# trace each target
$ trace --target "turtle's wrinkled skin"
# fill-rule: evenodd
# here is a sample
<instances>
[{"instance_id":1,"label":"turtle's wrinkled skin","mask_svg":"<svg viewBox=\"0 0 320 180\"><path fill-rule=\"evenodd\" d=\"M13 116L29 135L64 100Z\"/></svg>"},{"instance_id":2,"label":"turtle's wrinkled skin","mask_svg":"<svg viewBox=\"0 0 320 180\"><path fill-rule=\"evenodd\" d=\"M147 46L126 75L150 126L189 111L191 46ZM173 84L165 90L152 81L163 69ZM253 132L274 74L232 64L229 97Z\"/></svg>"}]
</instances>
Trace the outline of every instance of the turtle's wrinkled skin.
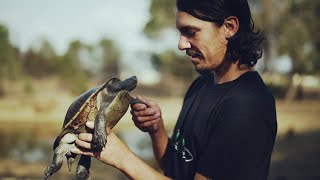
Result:
<instances>
[{"instance_id":1,"label":"turtle's wrinkled skin","mask_svg":"<svg viewBox=\"0 0 320 180\"><path fill-rule=\"evenodd\" d=\"M74 147L78 134L90 131L84 124L88 121L95 121L95 127L93 131L93 137L91 146L94 151L98 151L105 146L107 138L106 127L113 128L126 112L130 104L140 102L132 97L129 92L135 88L137 84L137 78L134 76L122 81L116 78L113 78L100 86L87 91L78 97L70 106L66 114L62 130L56 139L53 146L54 152L53 161L47 168L44 173L44 178L49 179L53 173L57 172L62 167L64 155L65 157L66 155L69 172L76 155L70 152L70 149ZM89 170L91 161L89 156L81 156L76 171L76 179L90 179L90 175Z\"/></svg>"}]
</instances>

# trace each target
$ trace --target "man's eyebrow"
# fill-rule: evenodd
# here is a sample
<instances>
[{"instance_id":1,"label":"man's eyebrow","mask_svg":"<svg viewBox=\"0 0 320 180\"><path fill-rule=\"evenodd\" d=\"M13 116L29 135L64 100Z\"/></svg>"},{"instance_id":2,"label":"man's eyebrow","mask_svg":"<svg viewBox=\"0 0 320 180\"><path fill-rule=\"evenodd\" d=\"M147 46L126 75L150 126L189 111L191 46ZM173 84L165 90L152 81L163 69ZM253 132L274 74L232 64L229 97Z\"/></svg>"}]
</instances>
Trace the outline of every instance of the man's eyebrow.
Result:
<instances>
[{"instance_id":1,"label":"man's eyebrow","mask_svg":"<svg viewBox=\"0 0 320 180\"><path fill-rule=\"evenodd\" d=\"M199 28L195 26L189 25L185 25L187 26L178 27L178 29L180 32L184 32L189 30L200 31L200 28Z\"/></svg>"}]
</instances>

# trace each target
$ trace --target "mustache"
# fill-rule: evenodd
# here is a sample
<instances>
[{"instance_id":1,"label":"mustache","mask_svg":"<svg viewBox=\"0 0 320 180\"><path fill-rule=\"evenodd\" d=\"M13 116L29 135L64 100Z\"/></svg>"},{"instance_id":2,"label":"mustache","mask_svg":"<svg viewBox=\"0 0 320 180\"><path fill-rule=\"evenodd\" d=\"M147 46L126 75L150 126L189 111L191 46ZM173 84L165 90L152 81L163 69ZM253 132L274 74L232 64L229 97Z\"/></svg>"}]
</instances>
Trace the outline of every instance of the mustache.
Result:
<instances>
[{"instance_id":1,"label":"mustache","mask_svg":"<svg viewBox=\"0 0 320 180\"><path fill-rule=\"evenodd\" d=\"M196 56L200 57L203 57L202 53L196 50L192 49L187 49L186 52L187 55L193 57L198 57Z\"/></svg>"}]
</instances>

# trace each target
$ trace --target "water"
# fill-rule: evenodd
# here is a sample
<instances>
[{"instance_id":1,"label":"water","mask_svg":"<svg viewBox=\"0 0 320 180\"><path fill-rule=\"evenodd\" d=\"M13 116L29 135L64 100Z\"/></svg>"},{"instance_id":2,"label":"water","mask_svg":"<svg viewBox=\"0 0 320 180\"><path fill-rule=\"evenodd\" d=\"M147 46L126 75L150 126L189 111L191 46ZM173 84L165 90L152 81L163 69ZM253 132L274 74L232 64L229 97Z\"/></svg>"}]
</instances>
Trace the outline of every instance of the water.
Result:
<instances>
[{"instance_id":1,"label":"water","mask_svg":"<svg viewBox=\"0 0 320 180\"><path fill-rule=\"evenodd\" d=\"M37 137L33 131L11 132L0 132L0 136L2 140L0 142L0 158L10 158L27 162L39 162L48 160L48 154L52 154L52 146L56 136L52 135L52 136L45 139L41 137ZM127 143L131 150L139 156L144 159L149 159L153 157L151 142L149 136L145 133L141 132L138 130L133 129L117 133L118 136L126 143Z\"/></svg>"},{"instance_id":2,"label":"water","mask_svg":"<svg viewBox=\"0 0 320 180\"><path fill-rule=\"evenodd\" d=\"M43 172L48 164L52 161L53 154L52 145L58 133L47 132L44 128L43 124L41 128L24 128L11 126L11 129L1 130L0 135L1 139L0 144L0 166L0 179L5 179L9 178L18 179L43 179ZM135 128L133 128L120 132L116 132L117 136L127 143L131 150L147 162L152 162L151 165L155 164L154 162L151 142L149 136ZM105 165L97 160L93 160L91 170L93 179L104 179L107 175L113 179L128 179L121 172L110 166ZM72 179L74 178L77 161L80 157L77 157L71 173L68 172L66 164L64 164L60 170L55 174L52 179ZM55 131L59 133L59 130Z\"/></svg>"},{"instance_id":3,"label":"water","mask_svg":"<svg viewBox=\"0 0 320 180\"><path fill-rule=\"evenodd\" d=\"M50 143L49 145L48 141L43 141L41 137L37 137L33 131L15 131L5 132L1 131L0 134L2 140L0 142L0 148L0 158L7 158L28 162L34 162L46 160L46 154L52 149Z\"/></svg>"}]
</instances>

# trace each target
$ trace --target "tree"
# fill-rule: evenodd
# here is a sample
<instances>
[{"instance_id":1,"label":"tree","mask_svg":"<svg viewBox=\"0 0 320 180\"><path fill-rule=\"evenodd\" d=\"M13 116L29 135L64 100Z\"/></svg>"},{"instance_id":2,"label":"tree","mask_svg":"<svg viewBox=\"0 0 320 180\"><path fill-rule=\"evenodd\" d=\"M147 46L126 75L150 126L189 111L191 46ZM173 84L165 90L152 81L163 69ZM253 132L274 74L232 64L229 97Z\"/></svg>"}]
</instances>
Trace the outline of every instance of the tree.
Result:
<instances>
[{"instance_id":1,"label":"tree","mask_svg":"<svg viewBox=\"0 0 320 180\"><path fill-rule=\"evenodd\" d=\"M64 55L59 58L57 66L59 70L58 73L61 79L67 87L71 89L72 93L79 95L79 94L84 92L87 88L88 80L88 73L84 71L83 66L82 68L81 63L78 55L82 47L86 46L79 41L72 41L69 45L69 47L67 51Z\"/></svg>"},{"instance_id":2,"label":"tree","mask_svg":"<svg viewBox=\"0 0 320 180\"><path fill-rule=\"evenodd\" d=\"M312 74L319 73L320 64L320 60L319 53L320 47L319 22L313 20L317 17L319 17L320 5L320 1L304 0L291 0L287 12L287 16L282 16L281 22L282 22L278 28L279 36L278 35L279 50L278 48L280 54L287 54L291 57L292 61L293 67L289 74L289 82L288 89L286 95L286 99L290 101L296 99L300 85L294 86L293 82L293 78L294 74Z\"/></svg>"},{"instance_id":3,"label":"tree","mask_svg":"<svg viewBox=\"0 0 320 180\"><path fill-rule=\"evenodd\" d=\"M148 37L153 38L158 37L163 29L170 27L174 27L175 23L175 0L152 0L151 2L150 11L151 15L150 19L147 23L144 28L144 32Z\"/></svg>"},{"instance_id":4,"label":"tree","mask_svg":"<svg viewBox=\"0 0 320 180\"><path fill-rule=\"evenodd\" d=\"M156 53L152 55L152 63L155 69L160 71L166 74L170 74L178 78L185 80L191 80L195 75L196 74L194 70L193 66L190 65L190 62L186 56L182 56L177 54L175 51L171 50L167 50L161 53Z\"/></svg>"},{"instance_id":5,"label":"tree","mask_svg":"<svg viewBox=\"0 0 320 180\"><path fill-rule=\"evenodd\" d=\"M185 93L185 89L189 86L189 82L193 80L197 74L190 62L190 61L186 55L179 55L176 51L170 50L166 50L160 53L156 53L152 54L151 58L153 66L156 70L161 71L162 77L159 85L156 89L161 92L168 95L175 96L180 96Z\"/></svg>"},{"instance_id":6,"label":"tree","mask_svg":"<svg viewBox=\"0 0 320 180\"><path fill-rule=\"evenodd\" d=\"M0 96L4 95L5 92L3 84L4 80L16 80L21 72L21 67L19 63L17 58L19 51L18 49L14 48L11 44L9 40L9 34L8 29L4 26L0 24Z\"/></svg>"},{"instance_id":7,"label":"tree","mask_svg":"<svg viewBox=\"0 0 320 180\"><path fill-rule=\"evenodd\" d=\"M103 49L102 50L102 70L104 78L105 76L106 75L110 77L119 77L120 71L119 63L120 61L120 55L121 55L120 51L114 44L111 40L104 38L99 43L99 48Z\"/></svg>"},{"instance_id":8,"label":"tree","mask_svg":"<svg viewBox=\"0 0 320 180\"><path fill-rule=\"evenodd\" d=\"M320 65L320 35L319 31L320 23L319 21L315 21L315 18L320 16L320 2L318 1L306 0L302 1L294 0L292 3L290 10L290 14L292 14L294 20L291 25L295 25L302 32L299 32L295 35L299 35L299 37L296 36L295 39L300 38L298 39L304 38L304 42L301 43L302 58L303 64L302 70L304 73L311 74L319 73ZM288 46L288 50L296 49L291 43L291 46ZM300 26L296 24L301 22ZM293 50L291 54L294 54ZM301 42L296 42L299 43Z\"/></svg>"},{"instance_id":9,"label":"tree","mask_svg":"<svg viewBox=\"0 0 320 180\"><path fill-rule=\"evenodd\" d=\"M45 39L43 39L40 46L38 50L30 49L25 53L22 59L23 68L24 72L30 75L35 78L40 78L47 77L47 76L55 74L57 71L57 56L53 47L49 41Z\"/></svg>"}]
</instances>

